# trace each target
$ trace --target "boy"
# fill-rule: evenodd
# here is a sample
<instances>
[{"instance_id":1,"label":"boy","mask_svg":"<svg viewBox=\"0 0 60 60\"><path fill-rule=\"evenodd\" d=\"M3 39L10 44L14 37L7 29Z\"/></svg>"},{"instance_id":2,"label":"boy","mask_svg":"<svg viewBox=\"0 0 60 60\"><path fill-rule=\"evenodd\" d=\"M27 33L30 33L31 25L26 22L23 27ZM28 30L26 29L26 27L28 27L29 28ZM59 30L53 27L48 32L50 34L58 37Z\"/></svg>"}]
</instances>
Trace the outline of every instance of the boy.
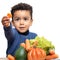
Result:
<instances>
[{"instance_id":1,"label":"boy","mask_svg":"<svg viewBox=\"0 0 60 60\"><path fill-rule=\"evenodd\" d=\"M25 3L20 3L12 7L11 11L12 17L12 24L11 23L9 18L7 17L9 16L4 16L2 19L2 23L3 25L6 38L7 38L8 46L6 53L7 55L10 54L14 56L15 51L19 48L20 44L20 43L25 42L26 39L34 39L37 35L37 34L30 32L29 33L29 28L32 24L33 20L32 18L32 14L33 10L32 12L32 6L29 5ZM12 28L12 25L13 23L13 26L16 28Z\"/></svg>"}]
</instances>

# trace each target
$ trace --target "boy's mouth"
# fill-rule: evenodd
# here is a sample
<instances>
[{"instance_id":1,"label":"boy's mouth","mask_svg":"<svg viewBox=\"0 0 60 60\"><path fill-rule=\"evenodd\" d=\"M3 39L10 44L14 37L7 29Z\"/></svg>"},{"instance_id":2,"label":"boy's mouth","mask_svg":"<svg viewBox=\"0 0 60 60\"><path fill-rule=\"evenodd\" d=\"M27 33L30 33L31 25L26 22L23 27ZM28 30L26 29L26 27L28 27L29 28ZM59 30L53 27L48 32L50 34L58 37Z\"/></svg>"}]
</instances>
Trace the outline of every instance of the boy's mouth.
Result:
<instances>
[{"instance_id":1,"label":"boy's mouth","mask_svg":"<svg viewBox=\"0 0 60 60\"><path fill-rule=\"evenodd\" d=\"M24 30L26 28L24 27L18 27L22 30Z\"/></svg>"}]
</instances>

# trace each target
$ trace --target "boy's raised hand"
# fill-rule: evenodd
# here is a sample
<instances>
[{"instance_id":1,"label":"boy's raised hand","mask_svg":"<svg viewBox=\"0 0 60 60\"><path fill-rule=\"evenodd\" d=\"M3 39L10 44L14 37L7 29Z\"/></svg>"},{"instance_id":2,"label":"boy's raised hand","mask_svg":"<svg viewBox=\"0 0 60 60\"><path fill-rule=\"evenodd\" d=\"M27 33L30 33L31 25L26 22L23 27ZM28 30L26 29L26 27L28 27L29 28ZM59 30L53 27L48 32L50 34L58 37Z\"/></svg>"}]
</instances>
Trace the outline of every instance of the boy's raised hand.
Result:
<instances>
[{"instance_id":1,"label":"boy's raised hand","mask_svg":"<svg viewBox=\"0 0 60 60\"><path fill-rule=\"evenodd\" d=\"M5 16L3 17L1 23L2 21L3 26L8 27L10 26L10 18L7 16Z\"/></svg>"}]
</instances>

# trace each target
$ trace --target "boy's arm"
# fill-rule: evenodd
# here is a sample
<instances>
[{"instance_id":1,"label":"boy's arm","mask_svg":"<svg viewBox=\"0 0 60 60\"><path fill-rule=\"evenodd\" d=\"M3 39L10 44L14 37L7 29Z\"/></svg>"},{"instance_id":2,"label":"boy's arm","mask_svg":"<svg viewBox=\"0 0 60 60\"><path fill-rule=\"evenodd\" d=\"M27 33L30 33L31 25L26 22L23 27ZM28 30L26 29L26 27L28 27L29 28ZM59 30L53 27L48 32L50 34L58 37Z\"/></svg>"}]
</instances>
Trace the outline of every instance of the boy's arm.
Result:
<instances>
[{"instance_id":1,"label":"boy's arm","mask_svg":"<svg viewBox=\"0 0 60 60\"><path fill-rule=\"evenodd\" d=\"M6 37L8 41L13 41L14 39L14 34L15 36L11 23L9 27L5 27L4 25L3 29L4 27L4 32Z\"/></svg>"},{"instance_id":2,"label":"boy's arm","mask_svg":"<svg viewBox=\"0 0 60 60\"><path fill-rule=\"evenodd\" d=\"M1 19L3 20L1 21L4 28L5 35L8 41L13 41L14 39L14 33L12 27L10 20L11 19L7 16L5 16Z\"/></svg>"}]
</instances>

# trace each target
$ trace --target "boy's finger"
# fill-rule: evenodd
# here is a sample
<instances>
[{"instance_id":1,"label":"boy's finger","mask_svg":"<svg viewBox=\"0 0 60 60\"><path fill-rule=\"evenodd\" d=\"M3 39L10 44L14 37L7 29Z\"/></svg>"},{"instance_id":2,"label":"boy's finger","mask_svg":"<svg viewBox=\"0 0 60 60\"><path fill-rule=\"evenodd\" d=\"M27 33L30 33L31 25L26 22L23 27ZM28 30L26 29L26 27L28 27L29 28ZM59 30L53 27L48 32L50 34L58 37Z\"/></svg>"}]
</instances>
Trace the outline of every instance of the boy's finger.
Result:
<instances>
[{"instance_id":1,"label":"boy's finger","mask_svg":"<svg viewBox=\"0 0 60 60\"><path fill-rule=\"evenodd\" d=\"M4 24L9 23L11 22L7 20L2 23Z\"/></svg>"},{"instance_id":2,"label":"boy's finger","mask_svg":"<svg viewBox=\"0 0 60 60\"><path fill-rule=\"evenodd\" d=\"M2 24L6 27L10 26L10 22L8 21L6 21Z\"/></svg>"},{"instance_id":3,"label":"boy's finger","mask_svg":"<svg viewBox=\"0 0 60 60\"><path fill-rule=\"evenodd\" d=\"M2 21L2 25L5 21L9 21L10 23L10 19L7 17L3 17L1 23Z\"/></svg>"}]
</instances>

